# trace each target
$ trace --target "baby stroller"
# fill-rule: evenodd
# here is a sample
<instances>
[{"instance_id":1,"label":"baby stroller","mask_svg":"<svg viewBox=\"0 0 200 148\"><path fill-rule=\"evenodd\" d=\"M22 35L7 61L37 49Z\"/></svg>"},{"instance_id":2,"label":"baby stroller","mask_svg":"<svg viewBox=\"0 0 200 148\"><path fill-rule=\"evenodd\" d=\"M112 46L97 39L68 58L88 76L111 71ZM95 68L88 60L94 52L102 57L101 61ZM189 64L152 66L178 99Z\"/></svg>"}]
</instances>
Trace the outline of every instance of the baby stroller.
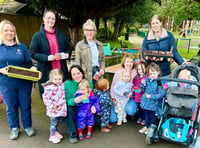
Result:
<instances>
[{"instance_id":1,"label":"baby stroller","mask_svg":"<svg viewBox=\"0 0 200 148\"><path fill-rule=\"evenodd\" d=\"M172 78L159 78L159 81L171 81L179 83L186 83L197 86L197 90L179 87L180 86L174 87L169 87L166 91L166 95L163 100L162 109L163 111L162 116L159 122L158 127L154 124L150 125L146 138L147 145L151 145L154 142L158 142L161 138L168 141L172 141L180 144L187 145L191 148L200 148L200 146L197 146L200 141L200 137L197 136L197 132L199 127L200 115L200 101L199 103L200 96L199 92L200 88L200 69L196 64L190 63L191 64L186 64L178 66L174 71ZM190 70L192 78L192 80L188 80L178 79L179 72L184 69Z\"/></svg>"}]
</instances>

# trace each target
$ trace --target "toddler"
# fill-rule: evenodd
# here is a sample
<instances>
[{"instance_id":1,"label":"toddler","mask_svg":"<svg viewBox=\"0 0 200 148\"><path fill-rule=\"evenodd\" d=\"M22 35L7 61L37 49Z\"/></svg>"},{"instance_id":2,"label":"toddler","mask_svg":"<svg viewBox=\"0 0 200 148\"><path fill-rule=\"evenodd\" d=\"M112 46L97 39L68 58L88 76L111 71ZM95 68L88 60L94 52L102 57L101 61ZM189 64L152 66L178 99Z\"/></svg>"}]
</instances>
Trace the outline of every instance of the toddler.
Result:
<instances>
[{"instance_id":1,"label":"toddler","mask_svg":"<svg viewBox=\"0 0 200 148\"><path fill-rule=\"evenodd\" d=\"M138 118L137 123L143 125L145 125L145 111L140 107L140 103L142 95L145 92L141 91L140 87L141 81L142 79L147 77L146 72L147 65L146 62L142 61L140 62L136 65L137 75L134 77L133 82L132 90L134 94L135 100L136 104L137 102L138 110L138 114L137 112Z\"/></svg>"},{"instance_id":2,"label":"toddler","mask_svg":"<svg viewBox=\"0 0 200 148\"><path fill-rule=\"evenodd\" d=\"M117 114L118 120L117 125L121 125L123 120L124 124L125 123L127 122L125 108L126 104L131 96L132 94L131 87L132 89L132 84L131 71L124 70L122 73L121 78L121 80L117 81L116 82L113 88L113 91L115 95L116 103L115 111Z\"/></svg>"},{"instance_id":3,"label":"toddler","mask_svg":"<svg viewBox=\"0 0 200 148\"><path fill-rule=\"evenodd\" d=\"M44 92L42 96L43 97L43 101L46 107L46 113L50 118L50 134L49 141L53 142L54 143L59 143L60 141L63 137L58 131L58 125L61 118L61 117L65 117L67 114L67 109L66 104L64 87L63 80L63 74L61 70L57 69L54 69L50 71L49 77L49 81L45 83L42 84L44 88Z\"/></svg>"},{"instance_id":4,"label":"toddler","mask_svg":"<svg viewBox=\"0 0 200 148\"><path fill-rule=\"evenodd\" d=\"M110 132L111 127L112 129L111 125L109 125L110 118L111 112L111 107L113 104L112 100L111 99L110 93L108 89L109 89L109 81L106 79L101 79L99 80L98 80L95 86L96 89L94 89L94 93L98 96L99 100L102 110L101 122L100 124L102 133L103 132Z\"/></svg>"},{"instance_id":5,"label":"toddler","mask_svg":"<svg viewBox=\"0 0 200 148\"><path fill-rule=\"evenodd\" d=\"M85 79L83 79L79 84L79 90L76 92L75 97L79 97L79 99L83 100L79 103L76 103L78 111L77 120L77 126L79 134L79 140L83 140L84 139L83 135L83 131L85 128L87 124L88 128L86 139L87 138L91 138L92 128L92 127L94 124L94 114L96 111L99 115L101 113L101 109L98 97L94 95L92 91L91 90L89 82ZM95 108L95 110L92 109L92 106L96 107Z\"/></svg>"},{"instance_id":6,"label":"toddler","mask_svg":"<svg viewBox=\"0 0 200 148\"><path fill-rule=\"evenodd\" d=\"M157 78L162 75L159 67L157 64L153 63L151 63L148 67L147 74L148 72L148 76L146 79L142 79L140 87L141 87L141 89L144 93L142 96L141 101L141 105L140 103L141 108L145 110L145 126L141 129L138 131L141 133L147 134L148 129L150 125L155 123L155 112L157 111L158 105L159 100L163 98L165 94L164 91L161 86L158 85Z\"/></svg>"}]
</instances>

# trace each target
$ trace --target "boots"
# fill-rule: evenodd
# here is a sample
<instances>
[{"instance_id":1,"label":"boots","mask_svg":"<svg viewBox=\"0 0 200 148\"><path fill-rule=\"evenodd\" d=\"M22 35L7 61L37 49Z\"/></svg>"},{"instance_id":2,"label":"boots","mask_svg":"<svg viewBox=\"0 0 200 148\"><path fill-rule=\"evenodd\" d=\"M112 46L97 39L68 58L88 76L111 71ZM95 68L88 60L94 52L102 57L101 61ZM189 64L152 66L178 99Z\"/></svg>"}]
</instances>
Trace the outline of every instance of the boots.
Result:
<instances>
[{"instance_id":1,"label":"boots","mask_svg":"<svg viewBox=\"0 0 200 148\"><path fill-rule=\"evenodd\" d=\"M79 140L83 140L84 139L83 134L83 130L82 129L78 129L79 136Z\"/></svg>"},{"instance_id":2,"label":"boots","mask_svg":"<svg viewBox=\"0 0 200 148\"><path fill-rule=\"evenodd\" d=\"M86 138L89 139L91 138L92 130L92 126L88 126L88 130Z\"/></svg>"}]
</instances>

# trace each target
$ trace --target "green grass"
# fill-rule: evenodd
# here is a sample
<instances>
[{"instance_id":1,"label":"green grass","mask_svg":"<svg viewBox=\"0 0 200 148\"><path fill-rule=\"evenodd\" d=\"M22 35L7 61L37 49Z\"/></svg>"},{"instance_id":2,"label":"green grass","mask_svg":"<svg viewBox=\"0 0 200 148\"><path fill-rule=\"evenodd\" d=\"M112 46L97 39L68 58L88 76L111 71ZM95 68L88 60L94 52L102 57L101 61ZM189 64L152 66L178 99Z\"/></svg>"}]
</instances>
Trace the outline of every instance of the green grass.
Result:
<instances>
[{"instance_id":1,"label":"green grass","mask_svg":"<svg viewBox=\"0 0 200 148\"><path fill-rule=\"evenodd\" d=\"M185 59L189 59L188 60L193 58L191 57L195 57L193 56L197 55L198 50L192 49L189 50L189 54L188 51L188 49L180 49L182 48L178 49L179 54Z\"/></svg>"}]
</instances>

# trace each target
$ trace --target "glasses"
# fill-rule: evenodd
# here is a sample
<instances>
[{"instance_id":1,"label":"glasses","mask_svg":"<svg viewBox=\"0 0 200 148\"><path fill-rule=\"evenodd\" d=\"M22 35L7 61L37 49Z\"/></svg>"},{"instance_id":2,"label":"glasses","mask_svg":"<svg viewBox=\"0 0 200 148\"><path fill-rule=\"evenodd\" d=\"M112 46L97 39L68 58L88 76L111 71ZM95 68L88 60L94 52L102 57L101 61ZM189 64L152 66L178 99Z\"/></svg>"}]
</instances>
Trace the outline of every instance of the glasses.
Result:
<instances>
[{"instance_id":1,"label":"glasses","mask_svg":"<svg viewBox=\"0 0 200 148\"><path fill-rule=\"evenodd\" d=\"M90 32L94 32L96 30L92 29L84 29L85 31Z\"/></svg>"}]
</instances>

